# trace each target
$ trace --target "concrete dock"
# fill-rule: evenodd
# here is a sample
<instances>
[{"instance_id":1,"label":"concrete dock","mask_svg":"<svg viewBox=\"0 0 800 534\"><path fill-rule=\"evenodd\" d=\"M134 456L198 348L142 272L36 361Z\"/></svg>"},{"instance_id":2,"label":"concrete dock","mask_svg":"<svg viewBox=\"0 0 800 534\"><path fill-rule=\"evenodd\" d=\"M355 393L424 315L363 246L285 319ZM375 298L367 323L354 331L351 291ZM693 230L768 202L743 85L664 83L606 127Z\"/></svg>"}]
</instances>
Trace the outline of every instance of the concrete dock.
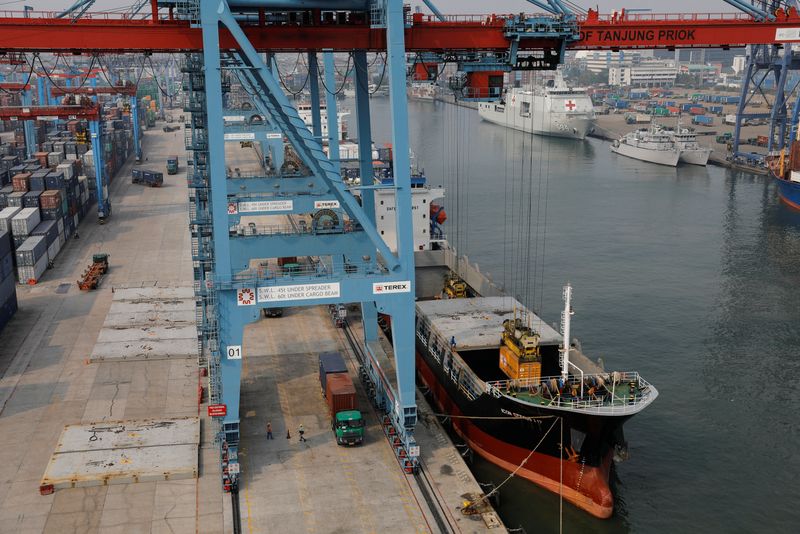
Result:
<instances>
[{"instance_id":1,"label":"concrete dock","mask_svg":"<svg viewBox=\"0 0 800 534\"><path fill-rule=\"evenodd\" d=\"M225 500L220 486L217 448L208 432L203 407L198 406L198 375L196 359L87 363L112 305L112 287L131 286L191 287L192 276L187 215L187 197L183 132L165 133L159 128L146 131L142 148L148 159L141 166L163 170L167 155L180 153L181 171L178 175L166 176L162 189L130 184L131 161L126 164L109 187L114 214L105 225L99 225L93 213L79 227L80 238L69 240L39 285L17 287L20 310L0 335L0 523L0 532L33 533L224 532L223 511ZM156 481L56 490L54 494L41 496L38 488L65 426L110 421L201 416L199 478L173 481ZM110 253L110 270L98 289L90 292L79 291L76 281L97 252Z\"/></svg>"},{"instance_id":2,"label":"concrete dock","mask_svg":"<svg viewBox=\"0 0 800 534\"><path fill-rule=\"evenodd\" d=\"M104 226L92 214L78 227L79 239L71 239L38 285L18 286L19 312L0 335L0 511L1 531L21 533L232 532L230 498L221 490L218 454L204 404L198 404L198 361L183 354L175 358L90 358L105 343L141 342L145 322L192 322L189 312L178 304L153 306L134 297L138 288L180 297L192 283L185 158L181 156L181 173L166 177L162 189L130 184L131 161L121 169L110 188L114 213ZM246 329L242 393L242 478L240 497L243 532L504 532L502 526L490 529L480 516L463 517L457 509L467 492L480 489L441 428L420 422L420 440L434 496L426 495L412 476L404 475L373 411L365 410L368 425L366 446L349 449L335 445L318 383L316 353L327 350L347 351L341 331L333 328L325 308L290 308L282 318L261 320ZM99 472L89 487L71 487L77 470L70 461L51 472L67 476L50 495L39 494L51 461L62 452L84 454L70 436L86 436L101 427L184 419L200 420L199 450L196 468L182 460L177 463L185 480L164 480L164 474L106 480L107 472ZM158 126L144 133L145 168L162 169L167 155L183 153L183 132L163 133ZM97 252L110 254L110 270L96 291L82 292L75 282ZM119 447L101 448L103 457L148 463L146 458L123 452L132 443L122 440ZM308 442L298 443L297 425L304 424ZM266 420L272 423L275 440L266 441ZM184 448L198 447L192 441L178 438ZM357 382L361 405L369 405Z\"/></svg>"}]
</instances>

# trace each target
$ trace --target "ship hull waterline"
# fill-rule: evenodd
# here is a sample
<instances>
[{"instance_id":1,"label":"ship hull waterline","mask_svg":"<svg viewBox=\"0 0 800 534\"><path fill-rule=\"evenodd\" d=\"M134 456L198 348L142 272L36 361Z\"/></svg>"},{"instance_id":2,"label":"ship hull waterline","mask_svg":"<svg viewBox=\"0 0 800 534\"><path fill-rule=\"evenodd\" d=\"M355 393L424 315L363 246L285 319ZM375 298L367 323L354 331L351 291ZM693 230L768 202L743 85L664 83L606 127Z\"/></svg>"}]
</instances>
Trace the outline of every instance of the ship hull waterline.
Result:
<instances>
[{"instance_id":1,"label":"ship hull waterline","mask_svg":"<svg viewBox=\"0 0 800 534\"><path fill-rule=\"evenodd\" d=\"M682 150L680 156L679 161L684 163L702 166L707 166L708 161L710 156L711 150L705 149L707 150Z\"/></svg>"},{"instance_id":2,"label":"ship hull waterline","mask_svg":"<svg viewBox=\"0 0 800 534\"><path fill-rule=\"evenodd\" d=\"M566 501L600 519L606 519L613 515L614 499L609 485L610 471L614 450L608 449L597 465L589 465L575 461L563 460L554 456L534 452L525 464L518 470L516 475L556 494L561 494ZM531 443L527 448L509 443L482 429L470 419L457 417L463 415L474 416L464 412L419 351L418 346L416 355L418 373L422 381L433 395L433 400L442 412L451 415L453 429L467 444L474 451L486 460L508 472L514 472L530 453L536 443ZM549 434L557 439L560 430L557 422ZM545 431L552 423L552 418L540 421Z\"/></svg>"},{"instance_id":3,"label":"ship hull waterline","mask_svg":"<svg viewBox=\"0 0 800 534\"><path fill-rule=\"evenodd\" d=\"M479 110L479 116L484 120L494 124L537 135L580 140L584 140L588 134L593 131L595 120L586 115L565 116L552 111L547 118L536 116L529 118L515 118L511 120L503 113Z\"/></svg>"},{"instance_id":4,"label":"ship hull waterline","mask_svg":"<svg viewBox=\"0 0 800 534\"><path fill-rule=\"evenodd\" d=\"M680 159L681 152L677 150L659 150L647 149L633 146L626 143L619 143L617 146L611 145L611 151L619 155L643 161L666 166L676 167Z\"/></svg>"},{"instance_id":5,"label":"ship hull waterline","mask_svg":"<svg viewBox=\"0 0 800 534\"><path fill-rule=\"evenodd\" d=\"M800 182L795 182L777 177L773 173L773 177L778 185L779 196L781 200L789 206L800 211Z\"/></svg>"}]
</instances>

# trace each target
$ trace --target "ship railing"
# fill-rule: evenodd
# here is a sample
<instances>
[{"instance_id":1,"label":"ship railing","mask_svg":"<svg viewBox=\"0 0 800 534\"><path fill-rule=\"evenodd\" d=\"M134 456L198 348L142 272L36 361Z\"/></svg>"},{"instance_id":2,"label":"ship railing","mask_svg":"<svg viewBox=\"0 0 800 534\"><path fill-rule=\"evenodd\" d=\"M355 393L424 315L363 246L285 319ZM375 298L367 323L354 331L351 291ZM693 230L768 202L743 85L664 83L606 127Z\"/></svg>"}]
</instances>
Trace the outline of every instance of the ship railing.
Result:
<instances>
[{"instance_id":1,"label":"ship railing","mask_svg":"<svg viewBox=\"0 0 800 534\"><path fill-rule=\"evenodd\" d=\"M486 382L486 393L499 397L510 394L517 396L524 394L539 396L546 407L608 412L612 413L628 411L650 401L655 390L638 372L612 372L608 373L584 375L583 380L571 376L563 386L562 391L584 386L584 394L577 396L558 394L550 398L542 395L543 383L563 384L560 376L550 376L533 379L502 380ZM605 393L601 395L588 395L588 383L603 384ZM636 384L632 392L629 384Z\"/></svg>"}]
</instances>

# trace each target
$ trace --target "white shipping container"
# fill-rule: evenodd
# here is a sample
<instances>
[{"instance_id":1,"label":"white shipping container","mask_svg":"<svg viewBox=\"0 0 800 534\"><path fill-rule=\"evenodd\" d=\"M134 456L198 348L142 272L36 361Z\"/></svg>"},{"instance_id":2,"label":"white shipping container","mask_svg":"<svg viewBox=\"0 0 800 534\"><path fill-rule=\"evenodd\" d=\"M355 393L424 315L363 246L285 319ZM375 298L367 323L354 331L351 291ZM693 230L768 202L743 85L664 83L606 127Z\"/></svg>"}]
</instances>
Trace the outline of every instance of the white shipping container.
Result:
<instances>
[{"instance_id":1,"label":"white shipping container","mask_svg":"<svg viewBox=\"0 0 800 534\"><path fill-rule=\"evenodd\" d=\"M41 221L40 211L39 208L23 208L12 220L12 234L15 236L27 236Z\"/></svg>"},{"instance_id":2,"label":"white shipping container","mask_svg":"<svg viewBox=\"0 0 800 534\"><path fill-rule=\"evenodd\" d=\"M49 261L53 261L61 250L61 243L57 238L48 248L48 255Z\"/></svg>"},{"instance_id":3,"label":"white shipping container","mask_svg":"<svg viewBox=\"0 0 800 534\"><path fill-rule=\"evenodd\" d=\"M24 285L38 282L46 270L48 263L48 257L45 253L37 262L34 266L24 266L20 265L17 270L19 283Z\"/></svg>"},{"instance_id":4,"label":"white shipping container","mask_svg":"<svg viewBox=\"0 0 800 534\"><path fill-rule=\"evenodd\" d=\"M48 155L48 166L57 166L64 161L64 156L63 152L50 152Z\"/></svg>"},{"instance_id":5,"label":"white shipping container","mask_svg":"<svg viewBox=\"0 0 800 534\"><path fill-rule=\"evenodd\" d=\"M56 172L63 172L66 180L71 180L74 175L74 165L70 163L60 163L56 168Z\"/></svg>"},{"instance_id":6,"label":"white shipping container","mask_svg":"<svg viewBox=\"0 0 800 534\"><path fill-rule=\"evenodd\" d=\"M11 222L14 216L15 216L23 209L19 207L8 207L0 211L0 231L5 231L12 234L12 224Z\"/></svg>"},{"instance_id":7,"label":"white shipping container","mask_svg":"<svg viewBox=\"0 0 800 534\"><path fill-rule=\"evenodd\" d=\"M733 125L735 125L736 121L736 115L734 114L729 114L725 116L724 120L724 124Z\"/></svg>"}]
</instances>

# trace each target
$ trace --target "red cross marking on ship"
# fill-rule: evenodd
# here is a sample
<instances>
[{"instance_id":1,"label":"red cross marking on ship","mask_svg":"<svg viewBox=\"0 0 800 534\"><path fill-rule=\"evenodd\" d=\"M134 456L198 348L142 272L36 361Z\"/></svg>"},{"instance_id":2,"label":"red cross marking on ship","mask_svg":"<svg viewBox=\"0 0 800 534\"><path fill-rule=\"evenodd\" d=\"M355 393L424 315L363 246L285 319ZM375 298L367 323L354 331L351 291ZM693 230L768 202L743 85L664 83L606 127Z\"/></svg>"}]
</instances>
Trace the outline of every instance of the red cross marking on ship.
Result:
<instances>
[{"instance_id":1,"label":"red cross marking on ship","mask_svg":"<svg viewBox=\"0 0 800 534\"><path fill-rule=\"evenodd\" d=\"M572 111L575 109L576 105L576 103L572 100L570 99L565 102L565 108L570 111Z\"/></svg>"}]
</instances>

